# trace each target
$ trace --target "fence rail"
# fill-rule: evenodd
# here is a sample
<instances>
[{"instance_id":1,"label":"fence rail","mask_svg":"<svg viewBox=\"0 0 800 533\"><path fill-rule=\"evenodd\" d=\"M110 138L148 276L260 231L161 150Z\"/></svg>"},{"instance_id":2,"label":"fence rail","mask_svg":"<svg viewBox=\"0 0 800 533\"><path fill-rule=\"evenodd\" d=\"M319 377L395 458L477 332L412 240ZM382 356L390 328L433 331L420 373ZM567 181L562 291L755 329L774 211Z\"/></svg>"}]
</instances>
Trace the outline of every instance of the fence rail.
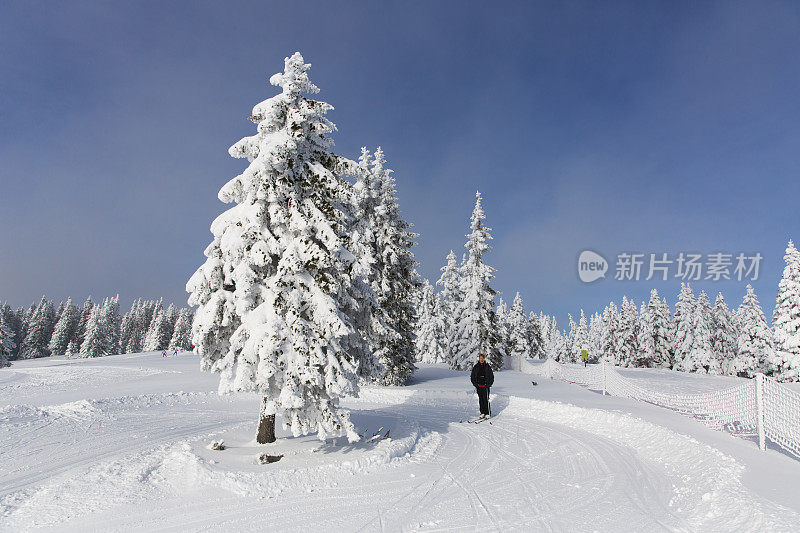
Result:
<instances>
[{"instance_id":1,"label":"fence rail","mask_svg":"<svg viewBox=\"0 0 800 533\"><path fill-rule=\"evenodd\" d=\"M717 391L695 394L673 394L647 388L620 374L615 367L605 363L583 367L561 364L548 358L544 363L536 365L526 360L518 361L520 371L576 384L611 395L633 399L672 409L700 421L709 427L744 437L758 437L760 449L766 450L766 439L800 459L800 394L761 374L741 384Z\"/></svg>"}]
</instances>

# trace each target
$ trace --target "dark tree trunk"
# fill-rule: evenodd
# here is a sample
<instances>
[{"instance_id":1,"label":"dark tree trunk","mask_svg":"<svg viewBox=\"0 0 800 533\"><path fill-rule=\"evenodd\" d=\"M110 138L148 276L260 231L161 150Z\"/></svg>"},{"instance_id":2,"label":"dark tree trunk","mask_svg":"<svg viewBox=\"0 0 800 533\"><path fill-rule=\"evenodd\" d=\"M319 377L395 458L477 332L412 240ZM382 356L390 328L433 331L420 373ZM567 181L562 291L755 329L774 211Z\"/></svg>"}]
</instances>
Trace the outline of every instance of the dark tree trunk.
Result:
<instances>
[{"instance_id":1,"label":"dark tree trunk","mask_svg":"<svg viewBox=\"0 0 800 533\"><path fill-rule=\"evenodd\" d=\"M265 411L267 400L266 396L262 401L260 417L257 436L257 442L263 444L275 442L276 439L275 434L275 415L273 414L269 415L265 414Z\"/></svg>"}]
</instances>

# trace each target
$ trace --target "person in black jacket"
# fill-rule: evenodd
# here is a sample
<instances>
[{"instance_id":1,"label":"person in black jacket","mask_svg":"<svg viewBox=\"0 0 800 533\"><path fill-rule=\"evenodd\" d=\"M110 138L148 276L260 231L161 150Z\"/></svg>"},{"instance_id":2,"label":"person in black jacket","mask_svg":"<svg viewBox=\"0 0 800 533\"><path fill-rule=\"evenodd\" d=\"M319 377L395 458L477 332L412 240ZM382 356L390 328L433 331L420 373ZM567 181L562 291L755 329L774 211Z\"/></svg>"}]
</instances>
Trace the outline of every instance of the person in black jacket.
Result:
<instances>
[{"instance_id":1,"label":"person in black jacket","mask_svg":"<svg viewBox=\"0 0 800 533\"><path fill-rule=\"evenodd\" d=\"M490 418L489 395L489 391L494 379L492 369L485 359L485 354L481 353L479 356L479 361L473 367L471 373L471 381L477 392L479 398L480 418Z\"/></svg>"}]
</instances>

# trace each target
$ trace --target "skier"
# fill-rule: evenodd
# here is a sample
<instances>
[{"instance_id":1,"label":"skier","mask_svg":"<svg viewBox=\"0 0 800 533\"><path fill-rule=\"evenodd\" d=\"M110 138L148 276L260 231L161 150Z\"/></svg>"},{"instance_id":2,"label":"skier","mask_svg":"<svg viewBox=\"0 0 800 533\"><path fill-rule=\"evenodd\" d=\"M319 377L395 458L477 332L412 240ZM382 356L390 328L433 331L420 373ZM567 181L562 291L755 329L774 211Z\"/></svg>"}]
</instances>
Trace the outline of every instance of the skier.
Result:
<instances>
[{"instance_id":1,"label":"skier","mask_svg":"<svg viewBox=\"0 0 800 533\"><path fill-rule=\"evenodd\" d=\"M163 351L162 352L162 357L167 357L167 354L165 350Z\"/></svg>"},{"instance_id":2,"label":"skier","mask_svg":"<svg viewBox=\"0 0 800 533\"><path fill-rule=\"evenodd\" d=\"M489 395L490 388L493 384L494 379L492 370L489 364L485 360L485 354L479 353L479 362L475 364L471 372L471 381L477 392L479 398L480 418L490 418Z\"/></svg>"},{"instance_id":3,"label":"skier","mask_svg":"<svg viewBox=\"0 0 800 533\"><path fill-rule=\"evenodd\" d=\"M581 358L584 363L585 368L587 367L588 361L588 350L583 349L582 351L581 349Z\"/></svg>"}]
</instances>

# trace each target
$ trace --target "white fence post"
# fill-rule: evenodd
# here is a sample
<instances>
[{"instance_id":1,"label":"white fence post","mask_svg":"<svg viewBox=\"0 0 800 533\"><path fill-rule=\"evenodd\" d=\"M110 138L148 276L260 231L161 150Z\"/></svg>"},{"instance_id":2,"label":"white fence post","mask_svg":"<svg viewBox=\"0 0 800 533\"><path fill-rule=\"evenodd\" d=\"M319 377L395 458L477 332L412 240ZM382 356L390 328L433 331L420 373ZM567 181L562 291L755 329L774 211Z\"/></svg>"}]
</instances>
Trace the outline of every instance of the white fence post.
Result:
<instances>
[{"instance_id":1,"label":"white fence post","mask_svg":"<svg viewBox=\"0 0 800 533\"><path fill-rule=\"evenodd\" d=\"M759 443L759 447L762 451L766 451L766 444L764 422L764 380L765 376L761 373L756 373L756 395L757 417L757 424Z\"/></svg>"},{"instance_id":2,"label":"white fence post","mask_svg":"<svg viewBox=\"0 0 800 533\"><path fill-rule=\"evenodd\" d=\"M603 389L602 394L606 396L606 363L604 358L600 361L602 361L602 383Z\"/></svg>"}]
</instances>

